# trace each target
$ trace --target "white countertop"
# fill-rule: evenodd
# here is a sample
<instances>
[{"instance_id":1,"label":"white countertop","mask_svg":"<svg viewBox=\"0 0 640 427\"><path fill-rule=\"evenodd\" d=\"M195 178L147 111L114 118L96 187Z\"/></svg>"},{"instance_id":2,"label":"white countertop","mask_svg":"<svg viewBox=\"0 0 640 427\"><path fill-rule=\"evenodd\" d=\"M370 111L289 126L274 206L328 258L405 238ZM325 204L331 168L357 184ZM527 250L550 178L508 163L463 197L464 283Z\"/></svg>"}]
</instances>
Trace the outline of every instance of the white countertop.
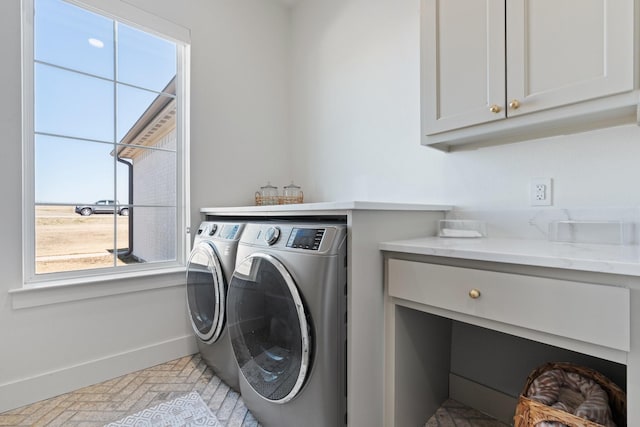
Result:
<instances>
[{"instance_id":1,"label":"white countertop","mask_svg":"<svg viewBox=\"0 0 640 427\"><path fill-rule=\"evenodd\" d=\"M226 207L206 207L201 209L200 212L206 214L231 215L238 215L243 214L248 215L270 213L301 213L328 212L358 210L378 210L401 211L449 211L453 207L449 205L411 203L382 202L376 201L339 201L335 202L307 203L280 205L256 206Z\"/></svg>"},{"instance_id":2,"label":"white countertop","mask_svg":"<svg viewBox=\"0 0 640 427\"><path fill-rule=\"evenodd\" d=\"M427 237L407 240L384 242L379 245L381 250L413 254L527 265L606 273L640 276L640 250L639 246L553 242L545 240L535 240L511 238L452 238Z\"/></svg>"}]
</instances>

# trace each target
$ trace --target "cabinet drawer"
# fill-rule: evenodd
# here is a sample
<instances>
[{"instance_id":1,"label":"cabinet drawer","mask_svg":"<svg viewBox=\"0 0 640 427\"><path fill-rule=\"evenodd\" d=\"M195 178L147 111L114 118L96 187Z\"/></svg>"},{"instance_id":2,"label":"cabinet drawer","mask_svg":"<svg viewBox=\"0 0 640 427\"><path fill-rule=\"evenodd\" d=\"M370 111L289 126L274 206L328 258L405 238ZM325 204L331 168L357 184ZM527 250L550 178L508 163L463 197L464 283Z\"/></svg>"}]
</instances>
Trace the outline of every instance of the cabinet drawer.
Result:
<instances>
[{"instance_id":1,"label":"cabinet drawer","mask_svg":"<svg viewBox=\"0 0 640 427\"><path fill-rule=\"evenodd\" d=\"M528 276L394 259L388 259L388 284L390 296L453 311L616 349L630 351L630 291L626 288ZM476 299L470 296L470 290L480 291Z\"/></svg>"}]
</instances>

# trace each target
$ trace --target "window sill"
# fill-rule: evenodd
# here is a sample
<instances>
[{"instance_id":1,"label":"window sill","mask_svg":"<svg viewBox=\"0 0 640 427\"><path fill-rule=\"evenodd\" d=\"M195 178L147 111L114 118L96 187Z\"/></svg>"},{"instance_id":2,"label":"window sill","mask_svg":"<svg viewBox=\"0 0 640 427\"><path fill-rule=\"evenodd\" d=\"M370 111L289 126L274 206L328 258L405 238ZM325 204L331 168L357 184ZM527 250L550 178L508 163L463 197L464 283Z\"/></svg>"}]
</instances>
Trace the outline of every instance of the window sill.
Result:
<instances>
[{"instance_id":1,"label":"window sill","mask_svg":"<svg viewBox=\"0 0 640 427\"><path fill-rule=\"evenodd\" d=\"M52 281L30 284L23 288L9 290L12 300L12 309L20 309L108 296L184 285L186 281L185 274L185 266L132 273L104 275L89 278Z\"/></svg>"}]
</instances>

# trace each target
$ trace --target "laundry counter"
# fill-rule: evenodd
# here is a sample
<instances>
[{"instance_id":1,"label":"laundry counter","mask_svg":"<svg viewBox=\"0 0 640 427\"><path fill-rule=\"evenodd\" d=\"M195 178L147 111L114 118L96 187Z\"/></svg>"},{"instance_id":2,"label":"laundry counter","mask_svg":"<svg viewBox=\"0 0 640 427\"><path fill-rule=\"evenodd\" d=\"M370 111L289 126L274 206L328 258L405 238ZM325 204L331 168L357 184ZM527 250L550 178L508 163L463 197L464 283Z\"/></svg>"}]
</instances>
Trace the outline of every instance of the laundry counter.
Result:
<instances>
[{"instance_id":1,"label":"laundry counter","mask_svg":"<svg viewBox=\"0 0 640 427\"><path fill-rule=\"evenodd\" d=\"M203 215L235 216L244 215L258 217L262 216L283 215L292 215L315 216L327 214L341 215L346 215L355 211L398 211L407 212L411 211L424 212L446 212L451 210L452 206L448 205L413 203L386 202L374 201L338 201L334 202L325 202L275 205L251 206L229 207L207 207L200 209Z\"/></svg>"},{"instance_id":2,"label":"laundry counter","mask_svg":"<svg viewBox=\"0 0 640 427\"><path fill-rule=\"evenodd\" d=\"M637 401L640 391L640 252L637 245L575 243L506 237L454 238L428 236L382 242L379 247L385 253L386 367L386 425L417 425L426 421L445 398L450 397L505 422L510 422L519 390L529 372L539 364L557 358L593 365L616 377L626 391L628 402ZM640 425L640 408L629 405L627 425Z\"/></svg>"},{"instance_id":3,"label":"laundry counter","mask_svg":"<svg viewBox=\"0 0 640 427\"><path fill-rule=\"evenodd\" d=\"M454 238L426 237L380 243L380 249L386 251L462 259L494 262L594 272L640 276L640 247L636 245L625 245L574 243L514 238Z\"/></svg>"}]
</instances>

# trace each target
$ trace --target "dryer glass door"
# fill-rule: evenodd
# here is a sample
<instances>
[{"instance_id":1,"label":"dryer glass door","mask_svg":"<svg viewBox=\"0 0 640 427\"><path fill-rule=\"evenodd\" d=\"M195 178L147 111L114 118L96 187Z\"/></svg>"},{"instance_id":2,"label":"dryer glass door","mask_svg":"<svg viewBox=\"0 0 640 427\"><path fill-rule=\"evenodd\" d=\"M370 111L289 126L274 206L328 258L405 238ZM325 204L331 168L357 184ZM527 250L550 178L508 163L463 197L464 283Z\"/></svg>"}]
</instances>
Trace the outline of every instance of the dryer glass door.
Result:
<instances>
[{"instance_id":1,"label":"dryer glass door","mask_svg":"<svg viewBox=\"0 0 640 427\"><path fill-rule=\"evenodd\" d=\"M220 262L213 246L207 242L200 242L193 248L187 266L187 302L193 330L200 339L208 343L215 342L221 334L225 319L225 284Z\"/></svg>"},{"instance_id":2,"label":"dryer glass door","mask_svg":"<svg viewBox=\"0 0 640 427\"><path fill-rule=\"evenodd\" d=\"M309 368L310 348L311 344L309 326L301 297L291 276L283 265L276 259L268 254L254 253L238 264L229 285L228 300L228 329L235 355L244 377L253 389L263 397L273 402L284 403L294 398L303 386Z\"/></svg>"}]
</instances>

